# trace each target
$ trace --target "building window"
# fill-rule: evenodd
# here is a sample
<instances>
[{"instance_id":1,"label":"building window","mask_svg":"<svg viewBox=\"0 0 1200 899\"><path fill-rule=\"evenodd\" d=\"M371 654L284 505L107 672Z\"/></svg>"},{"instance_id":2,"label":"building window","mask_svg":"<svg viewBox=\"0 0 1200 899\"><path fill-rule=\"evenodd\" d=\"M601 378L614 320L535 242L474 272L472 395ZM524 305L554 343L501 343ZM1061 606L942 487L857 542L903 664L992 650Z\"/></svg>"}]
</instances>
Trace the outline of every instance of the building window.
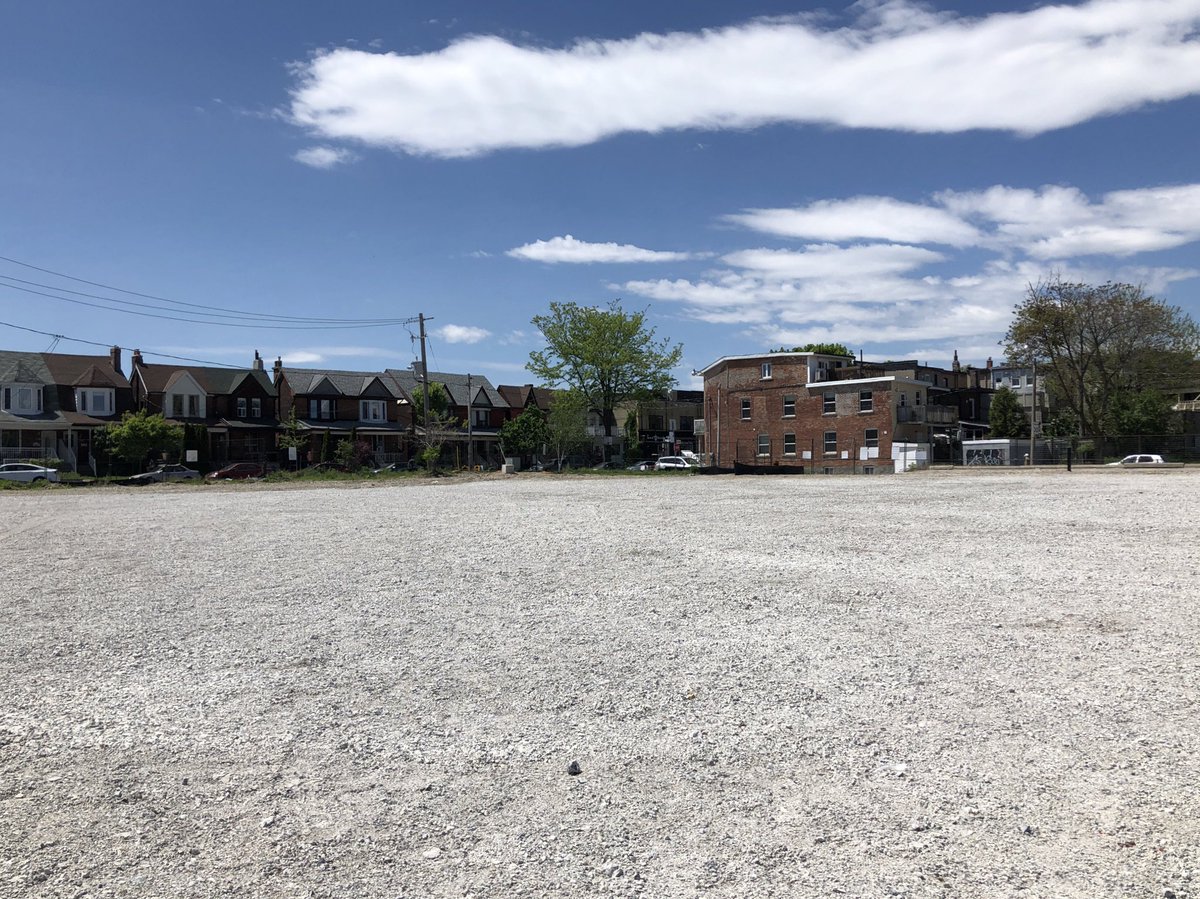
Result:
<instances>
[{"instance_id":1,"label":"building window","mask_svg":"<svg viewBox=\"0 0 1200 899\"><path fill-rule=\"evenodd\" d=\"M757 454L760 456L770 456L770 439L769 435L763 434L758 435L758 445Z\"/></svg>"},{"instance_id":2,"label":"building window","mask_svg":"<svg viewBox=\"0 0 1200 899\"><path fill-rule=\"evenodd\" d=\"M261 398L251 398L251 416L254 418L262 418L262 411Z\"/></svg>"},{"instance_id":3,"label":"building window","mask_svg":"<svg viewBox=\"0 0 1200 899\"><path fill-rule=\"evenodd\" d=\"M863 473L867 475L871 475L875 474L875 467L871 466L864 466Z\"/></svg>"},{"instance_id":4,"label":"building window","mask_svg":"<svg viewBox=\"0 0 1200 899\"><path fill-rule=\"evenodd\" d=\"M865 429L865 446L868 448L878 448L879 442L879 429Z\"/></svg>"},{"instance_id":5,"label":"building window","mask_svg":"<svg viewBox=\"0 0 1200 899\"><path fill-rule=\"evenodd\" d=\"M183 395L177 394L173 394L171 398L172 402L171 408L172 416L178 418L183 416Z\"/></svg>"},{"instance_id":6,"label":"building window","mask_svg":"<svg viewBox=\"0 0 1200 899\"><path fill-rule=\"evenodd\" d=\"M76 407L78 411L99 415L110 415L115 411L114 392L110 389L79 389L76 394Z\"/></svg>"},{"instance_id":7,"label":"building window","mask_svg":"<svg viewBox=\"0 0 1200 899\"><path fill-rule=\"evenodd\" d=\"M487 409L474 409L473 416L474 426L486 428L490 426L490 411Z\"/></svg>"},{"instance_id":8,"label":"building window","mask_svg":"<svg viewBox=\"0 0 1200 899\"><path fill-rule=\"evenodd\" d=\"M382 421L386 420L385 403L381 400L364 400L360 402L360 420L365 421Z\"/></svg>"},{"instance_id":9,"label":"building window","mask_svg":"<svg viewBox=\"0 0 1200 899\"><path fill-rule=\"evenodd\" d=\"M865 390L860 392L859 397L859 412L873 412L873 393L869 390Z\"/></svg>"},{"instance_id":10,"label":"building window","mask_svg":"<svg viewBox=\"0 0 1200 899\"><path fill-rule=\"evenodd\" d=\"M908 404L907 397L907 393L900 393L899 406L902 408L906 408Z\"/></svg>"},{"instance_id":11,"label":"building window","mask_svg":"<svg viewBox=\"0 0 1200 899\"><path fill-rule=\"evenodd\" d=\"M681 416L679 420L679 430L684 433L690 433L694 432L694 416Z\"/></svg>"},{"instance_id":12,"label":"building window","mask_svg":"<svg viewBox=\"0 0 1200 899\"><path fill-rule=\"evenodd\" d=\"M743 398L741 401L741 419L748 420L751 418L751 398Z\"/></svg>"},{"instance_id":13,"label":"building window","mask_svg":"<svg viewBox=\"0 0 1200 899\"><path fill-rule=\"evenodd\" d=\"M239 397L236 402L237 410L237 418L243 418L247 417L247 399L243 397Z\"/></svg>"},{"instance_id":14,"label":"building window","mask_svg":"<svg viewBox=\"0 0 1200 899\"><path fill-rule=\"evenodd\" d=\"M796 438L794 433L785 433L783 440L783 451L785 456L796 456Z\"/></svg>"},{"instance_id":15,"label":"building window","mask_svg":"<svg viewBox=\"0 0 1200 899\"><path fill-rule=\"evenodd\" d=\"M199 417L199 397L196 395L187 395L187 399L188 417Z\"/></svg>"},{"instance_id":16,"label":"building window","mask_svg":"<svg viewBox=\"0 0 1200 899\"><path fill-rule=\"evenodd\" d=\"M919 390L915 394L915 406L922 406L922 394Z\"/></svg>"},{"instance_id":17,"label":"building window","mask_svg":"<svg viewBox=\"0 0 1200 899\"><path fill-rule=\"evenodd\" d=\"M828 391L823 394L823 414L836 414L836 398L835 393L831 391Z\"/></svg>"},{"instance_id":18,"label":"building window","mask_svg":"<svg viewBox=\"0 0 1200 899\"><path fill-rule=\"evenodd\" d=\"M823 467L822 472L826 475L832 475L835 473L835 469L832 467Z\"/></svg>"},{"instance_id":19,"label":"building window","mask_svg":"<svg viewBox=\"0 0 1200 899\"><path fill-rule=\"evenodd\" d=\"M829 454L837 452L837 431L824 431L823 448L824 453Z\"/></svg>"},{"instance_id":20,"label":"building window","mask_svg":"<svg viewBox=\"0 0 1200 899\"><path fill-rule=\"evenodd\" d=\"M333 418L332 409L332 402L327 399L318 400L313 398L309 402L309 419L330 420Z\"/></svg>"},{"instance_id":21,"label":"building window","mask_svg":"<svg viewBox=\"0 0 1200 899\"><path fill-rule=\"evenodd\" d=\"M3 407L5 411L28 414L42 412L42 391L40 387L26 386L16 386L3 388Z\"/></svg>"},{"instance_id":22,"label":"building window","mask_svg":"<svg viewBox=\"0 0 1200 899\"><path fill-rule=\"evenodd\" d=\"M765 362L761 364L761 379L766 380L772 378L772 363Z\"/></svg>"},{"instance_id":23,"label":"building window","mask_svg":"<svg viewBox=\"0 0 1200 899\"><path fill-rule=\"evenodd\" d=\"M647 429L654 431L660 431L664 430L664 417L660 414L651 414L648 416L649 428Z\"/></svg>"},{"instance_id":24,"label":"building window","mask_svg":"<svg viewBox=\"0 0 1200 899\"><path fill-rule=\"evenodd\" d=\"M795 411L796 397L793 395L785 395L783 398L783 417L795 417Z\"/></svg>"}]
</instances>

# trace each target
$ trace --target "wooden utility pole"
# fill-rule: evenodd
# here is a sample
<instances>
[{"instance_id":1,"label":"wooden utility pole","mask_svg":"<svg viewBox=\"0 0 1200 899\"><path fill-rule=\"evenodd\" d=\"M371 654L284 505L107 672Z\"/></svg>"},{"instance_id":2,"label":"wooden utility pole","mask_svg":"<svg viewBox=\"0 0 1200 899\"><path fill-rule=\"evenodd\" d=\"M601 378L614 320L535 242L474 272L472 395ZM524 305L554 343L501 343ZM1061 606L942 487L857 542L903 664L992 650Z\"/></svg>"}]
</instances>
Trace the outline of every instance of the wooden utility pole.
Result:
<instances>
[{"instance_id":1,"label":"wooden utility pole","mask_svg":"<svg viewBox=\"0 0 1200 899\"><path fill-rule=\"evenodd\" d=\"M428 439L429 421L429 383L427 361L425 318L422 312L418 316L421 353L421 359L423 394L423 423L426 439Z\"/></svg>"},{"instance_id":2,"label":"wooden utility pole","mask_svg":"<svg viewBox=\"0 0 1200 899\"><path fill-rule=\"evenodd\" d=\"M468 372L467 377L467 427L468 449L468 471L474 471L473 434L473 411L472 376Z\"/></svg>"}]
</instances>

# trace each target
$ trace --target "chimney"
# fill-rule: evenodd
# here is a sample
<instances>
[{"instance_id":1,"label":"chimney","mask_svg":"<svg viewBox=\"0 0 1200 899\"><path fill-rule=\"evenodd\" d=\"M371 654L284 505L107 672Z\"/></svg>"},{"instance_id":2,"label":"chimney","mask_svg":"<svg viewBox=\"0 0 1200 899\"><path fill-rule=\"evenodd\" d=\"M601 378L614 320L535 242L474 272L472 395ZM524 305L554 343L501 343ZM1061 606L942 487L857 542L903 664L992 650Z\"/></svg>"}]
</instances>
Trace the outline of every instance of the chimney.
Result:
<instances>
[{"instance_id":1,"label":"chimney","mask_svg":"<svg viewBox=\"0 0 1200 899\"><path fill-rule=\"evenodd\" d=\"M113 345L110 349L110 361L113 368L117 373L121 373L121 347Z\"/></svg>"},{"instance_id":2,"label":"chimney","mask_svg":"<svg viewBox=\"0 0 1200 899\"><path fill-rule=\"evenodd\" d=\"M251 368L255 371L264 371L264 366L259 352L255 350L253 363Z\"/></svg>"},{"instance_id":3,"label":"chimney","mask_svg":"<svg viewBox=\"0 0 1200 899\"><path fill-rule=\"evenodd\" d=\"M989 356L986 361L986 367L989 372L993 369L993 359Z\"/></svg>"},{"instance_id":4,"label":"chimney","mask_svg":"<svg viewBox=\"0 0 1200 899\"><path fill-rule=\"evenodd\" d=\"M279 381L282 375L283 367L281 356L278 356L273 365L273 383L278 384Z\"/></svg>"},{"instance_id":5,"label":"chimney","mask_svg":"<svg viewBox=\"0 0 1200 899\"><path fill-rule=\"evenodd\" d=\"M959 360L957 350L955 350L953 355L952 370L958 373L961 369L960 361Z\"/></svg>"},{"instance_id":6,"label":"chimney","mask_svg":"<svg viewBox=\"0 0 1200 899\"><path fill-rule=\"evenodd\" d=\"M131 367L135 369L144 364L142 355L140 349L135 348L131 356Z\"/></svg>"}]
</instances>

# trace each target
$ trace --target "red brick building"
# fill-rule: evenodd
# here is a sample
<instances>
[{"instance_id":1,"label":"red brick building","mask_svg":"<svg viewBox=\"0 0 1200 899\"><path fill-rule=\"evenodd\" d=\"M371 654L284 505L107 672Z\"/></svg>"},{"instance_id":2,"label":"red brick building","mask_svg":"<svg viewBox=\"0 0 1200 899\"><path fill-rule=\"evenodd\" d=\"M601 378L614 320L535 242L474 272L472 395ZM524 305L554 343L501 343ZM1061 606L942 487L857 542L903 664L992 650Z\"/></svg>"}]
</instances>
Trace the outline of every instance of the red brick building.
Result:
<instances>
[{"instance_id":1,"label":"red brick building","mask_svg":"<svg viewBox=\"0 0 1200 899\"><path fill-rule=\"evenodd\" d=\"M958 409L936 403L943 385L898 373L882 374L847 357L801 352L724 357L704 369L704 449L713 464L727 469L737 466L803 467L806 472L875 474L895 471L892 454L894 443L929 444L933 431L956 426Z\"/></svg>"}]
</instances>

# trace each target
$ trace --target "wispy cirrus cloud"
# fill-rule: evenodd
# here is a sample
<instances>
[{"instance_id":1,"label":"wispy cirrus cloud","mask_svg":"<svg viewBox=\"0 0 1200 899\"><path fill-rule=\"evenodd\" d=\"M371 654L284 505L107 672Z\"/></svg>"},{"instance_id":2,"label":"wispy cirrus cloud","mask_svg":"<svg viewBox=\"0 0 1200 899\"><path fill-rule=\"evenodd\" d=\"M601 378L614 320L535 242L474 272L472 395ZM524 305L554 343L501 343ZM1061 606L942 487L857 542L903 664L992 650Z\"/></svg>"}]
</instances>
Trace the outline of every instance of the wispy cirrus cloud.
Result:
<instances>
[{"instance_id":1,"label":"wispy cirrus cloud","mask_svg":"<svg viewBox=\"0 0 1200 899\"><path fill-rule=\"evenodd\" d=\"M554 264L561 263L580 264L603 263L648 263L681 261L693 258L693 253L651 250L628 244L586 242L567 234L546 240L539 240L508 250L505 255L520 259Z\"/></svg>"},{"instance_id":2,"label":"wispy cirrus cloud","mask_svg":"<svg viewBox=\"0 0 1200 899\"><path fill-rule=\"evenodd\" d=\"M1199 0L1100 0L977 17L934 13L912 0L877 0L853 5L860 17L839 27L818 17L758 20L732 27L688 33L643 34L622 40L580 40L564 49L526 46L488 35L469 36L438 51L404 55L338 47L296 65L289 112L292 122L328 141L348 141L420 155L464 157L510 148L581 146L621 133L737 129L784 122L931 133L991 129L1030 134L1071 126L1095 117L1200 93Z\"/></svg>"},{"instance_id":3,"label":"wispy cirrus cloud","mask_svg":"<svg viewBox=\"0 0 1200 899\"><path fill-rule=\"evenodd\" d=\"M440 338L448 343L455 344L461 343L466 344L473 344L481 342L491 336L491 331L475 326L467 326L452 324L448 324L439 328L435 332Z\"/></svg>"},{"instance_id":4,"label":"wispy cirrus cloud","mask_svg":"<svg viewBox=\"0 0 1200 899\"><path fill-rule=\"evenodd\" d=\"M355 155L348 150L326 146L315 146L300 150L293 154L293 159L309 167L326 170L353 160Z\"/></svg>"}]
</instances>

